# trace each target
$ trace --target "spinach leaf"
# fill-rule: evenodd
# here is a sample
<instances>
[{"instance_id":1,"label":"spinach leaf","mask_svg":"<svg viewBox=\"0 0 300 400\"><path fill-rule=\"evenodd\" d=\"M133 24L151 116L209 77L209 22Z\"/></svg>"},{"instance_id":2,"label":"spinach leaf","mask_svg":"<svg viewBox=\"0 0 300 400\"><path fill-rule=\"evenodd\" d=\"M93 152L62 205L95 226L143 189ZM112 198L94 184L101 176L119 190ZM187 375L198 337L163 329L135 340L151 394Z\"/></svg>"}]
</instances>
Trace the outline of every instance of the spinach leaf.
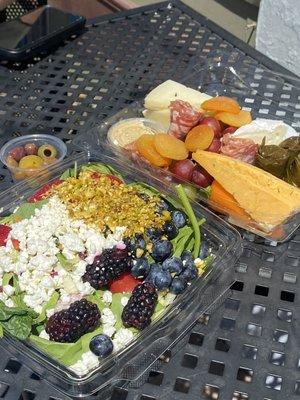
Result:
<instances>
[{"instance_id":1,"label":"spinach leaf","mask_svg":"<svg viewBox=\"0 0 300 400\"><path fill-rule=\"evenodd\" d=\"M101 312L107 305L104 303L103 298L103 291L99 290L98 290L94 292L94 293L87 296L87 300L93 302L91 303L95 303L98 307Z\"/></svg>"},{"instance_id":2,"label":"spinach leaf","mask_svg":"<svg viewBox=\"0 0 300 400\"><path fill-rule=\"evenodd\" d=\"M46 311L55 307L59 299L59 293L55 291L54 292L46 304L44 305L40 314L37 318L34 319L33 324L36 325L40 324L42 322L46 319Z\"/></svg>"},{"instance_id":3,"label":"spinach leaf","mask_svg":"<svg viewBox=\"0 0 300 400\"><path fill-rule=\"evenodd\" d=\"M159 302L157 302L154 312L154 313L151 319L153 321L157 319L164 310L165 309L164 305Z\"/></svg>"},{"instance_id":4,"label":"spinach leaf","mask_svg":"<svg viewBox=\"0 0 300 400\"><path fill-rule=\"evenodd\" d=\"M46 199L40 201L31 203L24 203L20 205L14 213L14 217L18 217L19 220L27 219L34 215L36 209L40 209L49 201Z\"/></svg>"},{"instance_id":5,"label":"spinach leaf","mask_svg":"<svg viewBox=\"0 0 300 400\"><path fill-rule=\"evenodd\" d=\"M25 309L25 311L27 307L23 300L24 295L22 294L15 294L11 296L11 298L13 302L15 307L18 308Z\"/></svg>"},{"instance_id":6,"label":"spinach leaf","mask_svg":"<svg viewBox=\"0 0 300 400\"><path fill-rule=\"evenodd\" d=\"M0 224L9 225L15 222L14 214L10 214L10 215L0 218Z\"/></svg>"},{"instance_id":7,"label":"spinach leaf","mask_svg":"<svg viewBox=\"0 0 300 400\"><path fill-rule=\"evenodd\" d=\"M161 198L159 191L149 185L145 183L139 182L132 182L127 185L135 188L142 193L144 193L150 196L160 196Z\"/></svg>"},{"instance_id":8,"label":"spinach leaf","mask_svg":"<svg viewBox=\"0 0 300 400\"><path fill-rule=\"evenodd\" d=\"M19 316L23 316L27 314L27 311L28 310L17 307L7 307L2 300L1 302L0 300L0 321L5 321L9 320L12 316L18 315Z\"/></svg>"},{"instance_id":9,"label":"spinach leaf","mask_svg":"<svg viewBox=\"0 0 300 400\"><path fill-rule=\"evenodd\" d=\"M115 327L116 329L117 330L123 327L122 317L121 319L123 308L124 308L121 302L122 297L125 297L129 299L131 293L114 293L112 299L112 304L111 302L110 308L114 315L116 319Z\"/></svg>"},{"instance_id":10,"label":"spinach leaf","mask_svg":"<svg viewBox=\"0 0 300 400\"><path fill-rule=\"evenodd\" d=\"M57 255L56 253L56 257L58 261L65 270L69 272L74 270L75 265L78 261L77 257L71 260L67 259L62 253L58 253Z\"/></svg>"},{"instance_id":11,"label":"spinach leaf","mask_svg":"<svg viewBox=\"0 0 300 400\"><path fill-rule=\"evenodd\" d=\"M27 339L30 334L32 325L32 318L28 315L13 315L8 321L2 322L2 324L3 328L7 331L13 336L19 339L19 340L23 340Z\"/></svg>"},{"instance_id":12,"label":"spinach leaf","mask_svg":"<svg viewBox=\"0 0 300 400\"><path fill-rule=\"evenodd\" d=\"M123 182L123 179L120 173L112 167L108 165L100 163L91 163L84 165L81 167L81 171L85 171L98 172L104 174L108 174L116 176L122 180Z\"/></svg>"},{"instance_id":13,"label":"spinach leaf","mask_svg":"<svg viewBox=\"0 0 300 400\"><path fill-rule=\"evenodd\" d=\"M69 366L75 363L81 358L82 354L81 338L77 342L73 343L59 343L47 340L35 335L30 335L28 340L38 347L38 348L64 365Z\"/></svg>"},{"instance_id":14,"label":"spinach leaf","mask_svg":"<svg viewBox=\"0 0 300 400\"><path fill-rule=\"evenodd\" d=\"M9 284L11 280L14 275L11 271L10 273L5 273L3 276L3 278L2 285L5 286Z\"/></svg>"}]
</instances>

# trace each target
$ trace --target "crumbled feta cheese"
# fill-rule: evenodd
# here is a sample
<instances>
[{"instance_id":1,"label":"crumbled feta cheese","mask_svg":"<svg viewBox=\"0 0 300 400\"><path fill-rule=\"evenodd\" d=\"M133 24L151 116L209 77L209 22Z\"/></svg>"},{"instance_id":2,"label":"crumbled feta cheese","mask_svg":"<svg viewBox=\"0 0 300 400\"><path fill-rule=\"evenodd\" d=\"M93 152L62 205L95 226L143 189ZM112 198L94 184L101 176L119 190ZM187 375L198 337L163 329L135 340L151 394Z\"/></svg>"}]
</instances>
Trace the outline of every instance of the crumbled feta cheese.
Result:
<instances>
[{"instance_id":1,"label":"crumbled feta cheese","mask_svg":"<svg viewBox=\"0 0 300 400\"><path fill-rule=\"evenodd\" d=\"M103 324L108 324L113 326L116 322L116 319L113 313L110 309L111 308L104 308L102 311L101 320Z\"/></svg>"},{"instance_id":2,"label":"crumbled feta cheese","mask_svg":"<svg viewBox=\"0 0 300 400\"><path fill-rule=\"evenodd\" d=\"M85 273L87 264L93 261L95 256L104 249L113 247L116 243L121 243L125 227L117 227L115 231L106 237L95 229L87 225L81 220L70 219L67 209L57 196L53 196L41 209L36 209L33 216L11 225L11 231L5 247L0 247L0 263L2 272L12 272L18 275L20 288L24 293L24 303L38 312L50 298L54 290L59 290L61 296L77 296L81 298L92 293L96 290L87 282L83 282L82 277ZM56 258L57 253L62 253L67 259L78 260L74 265L74 270L66 271ZM20 244L20 252L14 251L11 239L17 239ZM9 294L2 293L3 302L12 294L8 287ZM79 260L78 253L86 254L86 260ZM69 306L70 302L66 300L64 309Z\"/></svg>"},{"instance_id":3,"label":"crumbled feta cheese","mask_svg":"<svg viewBox=\"0 0 300 400\"><path fill-rule=\"evenodd\" d=\"M134 335L132 331L126 328L121 328L120 330L116 332L113 339L114 351L116 352L121 349L127 344L134 338Z\"/></svg>"},{"instance_id":4,"label":"crumbled feta cheese","mask_svg":"<svg viewBox=\"0 0 300 400\"><path fill-rule=\"evenodd\" d=\"M3 292L8 296L14 295L13 294L15 290L11 285L6 285L4 286L3 287Z\"/></svg>"},{"instance_id":5,"label":"crumbled feta cheese","mask_svg":"<svg viewBox=\"0 0 300 400\"><path fill-rule=\"evenodd\" d=\"M55 313L55 309L53 308L49 309L46 311L46 315L48 319L49 318Z\"/></svg>"},{"instance_id":6,"label":"crumbled feta cheese","mask_svg":"<svg viewBox=\"0 0 300 400\"><path fill-rule=\"evenodd\" d=\"M122 297L121 299L121 303L124 308L127 304L129 300L127 297Z\"/></svg>"},{"instance_id":7,"label":"crumbled feta cheese","mask_svg":"<svg viewBox=\"0 0 300 400\"><path fill-rule=\"evenodd\" d=\"M81 358L76 363L69 367L69 369L73 371L77 374L82 376L86 374L91 369L96 368L99 364L99 358L90 351L89 351L85 353L84 352Z\"/></svg>"},{"instance_id":8,"label":"crumbled feta cheese","mask_svg":"<svg viewBox=\"0 0 300 400\"><path fill-rule=\"evenodd\" d=\"M14 307L14 304L12 300L11 299L7 299L5 302L5 305L8 307Z\"/></svg>"},{"instance_id":9,"label":"crumbled feta cheese","mask_svg":"<svg viewBox=\"0 0 300 400\"><path fill-rule=\"evenodd\" d=\"M112 293L108 290L107 290L103 292L103 297L102 297L104 302L110 304L112 301Z\"/></svg>"},{"instance_id":10,"label":"crumbled feta cheese","mask_svg":"<svg viewBox=\"0 0 300 400\"><path fill-rule=\"evenodd\" d=\"M50 340L50 337L45 330L42 330L39 335L39 337L47 340Z\"/></svg>"},{"instance_id":11,"label":"crumbled feta cheese","mask_svg":"<svg viewBox=\"0 0 300 400\"><path fill-rule=\"evenodd\" d=\"M116 331L115 327L109 324L103 324L103 333L110 337L112 337Z\"/></svg>"}]
</instances>

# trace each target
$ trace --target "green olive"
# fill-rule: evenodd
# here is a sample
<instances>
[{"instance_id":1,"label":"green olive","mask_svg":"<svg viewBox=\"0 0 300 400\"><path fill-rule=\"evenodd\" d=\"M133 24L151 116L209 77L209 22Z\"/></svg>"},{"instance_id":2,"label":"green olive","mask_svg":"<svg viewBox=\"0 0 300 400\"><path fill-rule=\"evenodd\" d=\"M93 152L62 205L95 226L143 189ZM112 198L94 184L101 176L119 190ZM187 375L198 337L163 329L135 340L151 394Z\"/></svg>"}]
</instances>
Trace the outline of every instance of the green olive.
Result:
<instances>
[{"instance_id":1,"label":"green olive","mask_svg":"<svg viewBox=\"0 0 300 400\"><path fill-rule=\"evenodd\" d=\"M55 147L49 144L43 144L45 145L40 146L38 150L38 156L44 159L53 158L55 158L57 154L57 151Z\"/></svg>"}]
</instances>

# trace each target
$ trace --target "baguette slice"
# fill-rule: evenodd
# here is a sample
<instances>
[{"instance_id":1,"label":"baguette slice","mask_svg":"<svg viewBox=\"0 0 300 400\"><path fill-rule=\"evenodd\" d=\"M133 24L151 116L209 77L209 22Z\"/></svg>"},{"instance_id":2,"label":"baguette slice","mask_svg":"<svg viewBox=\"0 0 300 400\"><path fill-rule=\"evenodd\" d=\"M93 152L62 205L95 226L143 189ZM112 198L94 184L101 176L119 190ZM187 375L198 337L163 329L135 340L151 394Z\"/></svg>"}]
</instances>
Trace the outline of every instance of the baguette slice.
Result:
<instances>
[{"instance_id":1,"label":"baguette slice","mask_svg":"<svg viewBox=\"0 0 300 400\"><path fill-rule=\"evenodd\" d=\"M236 199L239 204L251 217L255 221L264 229L268 231L282 223L290 216L300 211L300 190L293 186L262 170L256 167L238 160L219 154L206 151L197 150L193 155L193 159L206 170Z\"/></svg>"},{"instance_id":2,"label":"baguette slice","mask_svg":"<svg viewBox=\"0 0 300 400\"><path fill-rule=\"evenodd\" d=\"M181 100L189 102L196 110L200 110L202 102L212 97L200 92L194 89L186 87L185 85L179 83L172 80L167 80L152 90L145 98L144 105L146 109L154 111L163 110L168 109L171 101L177 100Z\"/></svg>"}]
</instances>

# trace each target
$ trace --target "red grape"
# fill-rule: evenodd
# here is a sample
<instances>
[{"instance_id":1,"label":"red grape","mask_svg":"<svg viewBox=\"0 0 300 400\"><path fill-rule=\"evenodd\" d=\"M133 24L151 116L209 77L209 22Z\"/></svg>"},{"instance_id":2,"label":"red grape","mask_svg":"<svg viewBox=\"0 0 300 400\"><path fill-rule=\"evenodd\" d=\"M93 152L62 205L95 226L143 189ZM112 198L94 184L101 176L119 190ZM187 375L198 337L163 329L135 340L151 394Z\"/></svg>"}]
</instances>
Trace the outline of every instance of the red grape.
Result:
<instances>
[{"instance_id":1,"label":"red grape","mask_svg":"<svg viewBox=\"0 0 300 400\"><path fill-rule=\"evenodd\" d=\"M232 126L228 127L222 131L221 136L222 136L226 134L232 134L238 129L235 127L230 127Z\"/></svg>"},{"instance_id":2,"label":"red grape","mask_svg":"<svg viewBox=\"0 0 300 400\"><path fill-rule=\"evenodd\" d=\"M221 143L219 139L214 139L211 144L207 149L207 151L218 153L219 153L221 147Z\"/></svg>"},{"instance_id":3,"label":"red grape","mask_svg":"<svg viewBox=\"0 0 300 400\"><path fill-rule=\"evenodd\" d=\"M192 173L191 181L195 184L203 188L205 188L210 185L213 181L213 178L207 171L200 167L196 167Z\"/></svg>"},{"instance_id":4,"label":"red grape","mask_svg":"<svg viewBox=\"0 0 300 400\"><path fill-rule=\"evenodd\" d=\"M212 117L205 117L200 121L199 125L206 125L210 126L213 130L214 132L215 138L218 138L222 136L221 133L221 126L219 122L219 121Z\"/></svg>"},{"instance_id":5,"label":"red grape","mask_svg":"<svg viewBox=\"0 0 300 400\"><path fill-rule=\"evenodd\" d=\"M171 172L175 174L177 177L190 181L192 174L193 171L195 167L194 163L189 159L184 159L186 160L181 160L173 163L169 168Z\"/></svg>"}]
</instances>

